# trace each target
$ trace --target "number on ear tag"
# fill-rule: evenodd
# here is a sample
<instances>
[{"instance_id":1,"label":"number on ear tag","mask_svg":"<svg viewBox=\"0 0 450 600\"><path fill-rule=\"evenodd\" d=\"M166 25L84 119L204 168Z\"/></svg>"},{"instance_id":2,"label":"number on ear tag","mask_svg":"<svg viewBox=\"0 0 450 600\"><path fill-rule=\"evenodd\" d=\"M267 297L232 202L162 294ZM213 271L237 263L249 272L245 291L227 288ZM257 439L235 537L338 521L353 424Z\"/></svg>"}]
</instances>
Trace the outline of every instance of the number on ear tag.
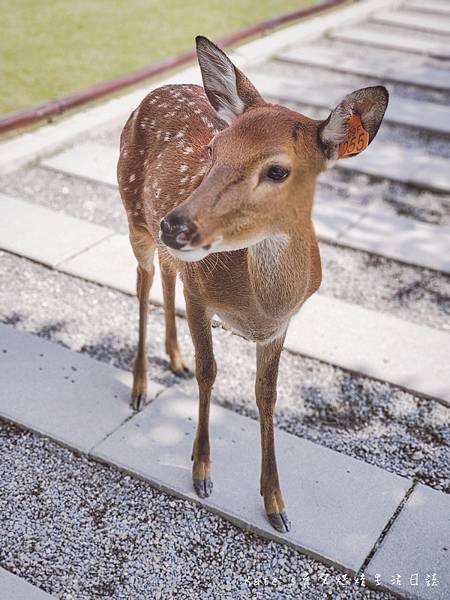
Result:
<instances>
[{"instance_id":1,"label":"number on ear tag","mask_svg":"<svg viewBox=\"0 0 450 600\"><path fill-rule=\"evenodd\" d=\"M343 158L357 154L366 149L369 143L369 134L363 127L360 116L354 113L349 120L349 130L346 139L340 144L338 158Z\"/></svg>"}]
</instances>

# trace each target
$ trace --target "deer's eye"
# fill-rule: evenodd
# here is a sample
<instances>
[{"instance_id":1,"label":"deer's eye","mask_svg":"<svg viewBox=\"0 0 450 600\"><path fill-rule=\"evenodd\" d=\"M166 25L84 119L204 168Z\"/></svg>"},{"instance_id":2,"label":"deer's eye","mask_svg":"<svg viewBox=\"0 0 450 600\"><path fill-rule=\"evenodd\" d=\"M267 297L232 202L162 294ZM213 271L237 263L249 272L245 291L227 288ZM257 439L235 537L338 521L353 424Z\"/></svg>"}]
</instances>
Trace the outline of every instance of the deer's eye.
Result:
<instances>
[{"instance_id":1,"label":"deer's eye","mask_svg":"<svg viewBox=\"0 0 450 600\"><path fill-rule=\"evenodd\" d=\"M211 159L213 154L212 147L211 145L210 145L207 146L208 155Z\"/></svg>"},{"instance_id":2,"label":"deer's eye","mask_svg":"<svg viewBox=\"0 0 450 600\"><path fill-rule=\"evenodd\" d=\"M266 177L271 180L275 182L281 182L285 180L289 175L290 171L286 168L279 165L273 165L268 168L266 173Z\"/></svg>"}]
</instances>

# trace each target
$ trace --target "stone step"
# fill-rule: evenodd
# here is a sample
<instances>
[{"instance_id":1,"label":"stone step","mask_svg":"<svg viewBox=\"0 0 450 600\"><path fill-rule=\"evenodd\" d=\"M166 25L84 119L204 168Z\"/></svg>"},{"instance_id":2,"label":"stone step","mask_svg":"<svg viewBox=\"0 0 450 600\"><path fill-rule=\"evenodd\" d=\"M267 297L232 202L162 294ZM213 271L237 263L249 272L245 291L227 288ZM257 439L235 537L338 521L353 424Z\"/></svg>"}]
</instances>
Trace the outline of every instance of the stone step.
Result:
<instances>
[{"instance_id":1,"label":"stone step","mask_svg":"<svg viewBox=\"0 0 450 600\"><path fill-rule=\"evenodd\" d=\"M450 356L450 335L445 332L419 325L388 315L321 295L317 294L308 300L297 315L292 319L286 336L285 347L292 352L309 356L354 372L361 373L369 377L390 383L414 393L438 400L444 404L450 406L450 374L447 357Z\"/></svg>"},{"instance_id":2,"label":"stone step","mask_svg":"<svg viewBox=\"0 0 450 600\"><path fill-rule=\"evenodd\" d=\"M259 490L260 462L260 435L258 422L212 403L210 416L213 492L210 497L200 500L192 489L190 457L197 419L197 400L174 390L165 392L141 412L122 426L91 452L92 456L146 480L159 489L200 504L238 525L270 539L290 545L304 553L354 572L359 569L410 486L410 481L282 431L276 431L277 455L281 484L292 528L288 534L279 534L268 524Z\"/></svg>"},{"instance_id":3,"label":"stone step","mask_svg":"<svg viewBox=\"0 0 450 600\"><path fill-rule=\"evenodd\" d=\"M450 192L450 159L428 154L420 148L406 148L400 145L386 142L378 136L371 145L369 151L364 152L357 156L338 161L337 165L340 169L359 172L378 178L383 178L420 188L423 188L440 193L445 192Z\"/></svg>"},{"instance_id":4,"label":"stone step","mask_svg":"<svg viewBox=\"0 0 450 600\"><path fill-rule=\"evenodd\" d=\"M404 217L398 216L393 219L391 215L376 214L376 206L370 211L366 212L357 223L338 236L337 243L346 246L407 263L435 269L450 274L450 228L437 229L434 225L423 223Z\"/></svg>"},{"instance_id":5,"label":"stone step","mask_svg":"<svg viewBox=\"0 0 450 600\"><path fill-rule=\"evenodd\" d=\"M297 104L315 106L328 109L334 108L340 100L354 89L347 86L330 85L323 81L309 82L298 82L284 78L272 76L258 75L252 77L252 81L264 97L275 98L279 101L292 101ZM392 123L444 134L450 134L450 106L429 102L412 100L396 96L391 94L388 107L385 116L386 121Z\"/></svg>"},{"instance_id":6,"label":"stone step","mask_svg":"<svg viewBox=\"0 0 450 600\"><path fill-rule=\"evenodd\" d=\"M49 600L56 599L56 597L49 594L37 587L27 582L27 581L0 567L0 583L1 597L5 600Z\"/></svg>"},{"instance_id":7,"label":"stone step","mask_svg":"<svg viewBox=\"0 0 450 600\"><path fill-rule=\"evenodd\" d=\"M372 28L368 25L361 24L358 28L346 29L339 31L333 31L332 35L334 39L341 40L358 44L358 52L365 54L361 47L368 46L383 47L401 51L428 55L428 56L440 59L450 59L450 46L447 41L437 39L433 40L406 32L404 33L391 32L387 30L381 30Z\"/></svg>"},{"instance_id":8,"label":"stone step","mask_svg":"<svg viewBox=\"0 0 450 600\"><path fill-rule=\"evenodd\" d=\"M107 228L92 224L87 228L84 222L71 216L48 209L44 207L26 202L0 194L0 210L4 216L0 221L0 233L1 247L13 253L26 256L31 259L49 266L53 267L104 239L113 233ZM36 227L37 222L40 226Z\"/></svg>"},{"instance_id":9,"label":"stone step","mask_svg":"<svg viewBox=\"0 0 450 600\"><path fill-rule=\"evenodd\" d=\"M382 543L369 563L366 574L369 581L396 594L401 594L419 600L448 600L450 596L450 574L449 563L450 541L450 495L432 489L419 483L413 491ZM381 584L376 583L381 578Z\"/></svg>"},{"instance_id":10,"label":"stone step","mask_svg":"<svg viewBox=\"0 0 450 600\"><path fill-rule=\"evenodd\" d=\"M381 23L391 25L422 31L444 35L450 35L450 19L445 20L445 16L439 15L424 14L419 12L414 12L407 10L400 10L394 11L386 10L375 13L371 16L371 20Z\"/></svg>"},{"instance_id":11,"label":"stone step","mask_svg":"<svg viewBox=\"0 0 450 600\"><path fill-rule=\"evenodd\" d=\"M51 157L42 160L41 164L47 168L92 181L109 185L115 187L118 185L116 172L119 155L119 148L99 144L96 142L84 142L74 146Z\"/></svg>"},{"instance_id":12,"label":"stone step","mask_svg":"<svg viewBox=\"0 0 450 600\"><path fill-rule=\"evenodd\" d=\"M392 61L380 60L375 52L356 53L348 48L322 46L318 45L306 45L292 48L277 54L278 58L285 61L308 65L320 68L372 78L385 82L393 82L441 90L450 90L450 81L449 68L439 68L427 64L425 57L417 57L413 60L407 57L401 61Z\"/></svg>"},{"instance_id":13,"label":"stone step","mask_svg":"<svg viewBox=\"0 0 450 600\"><path fill-rule=\"evenodd\" d=\"M8 325L0 324L0 379L1 383L0 398L0 416L53 439L76 450L86 453L133 414L130 404L131 374L92 359L85 355L74 352L36 336L21 332ZM163 388L157 383L149 382L149 398L155 397Z\"/></svg>"},{"instance_id":14,"label":"stone step","mask_svg":"<svg viewBox=\"0 0 450 600\"><path fill-rule=\"evenodd\" d=\"M411 486L410 480L284 432L276 431L277 450L281 479L293 526L290 534L280 535L268 525L259 491L260 446L258 422L212 403L211 421L214 492L208 499L200 500L192 490L190 456L197 419L197 399L173 390L165 390L140 413L133 415L128 405L130 374L9 326L0 325L1 371L0 415L5 418L85 453L98 460L112 464L148 481L157 488L203 505L240 526L274 540L291 545L303 552L354 572L359 569ZM162 389L154 383L153 395ZM69 373L70 379L66 381L64 373ZM240 465L236 479L236 464ZM20 377L26 371L27 378Z\"/></svg>"},{"instance_id":15,"label":"stone step","mask_svg":"<svg viewBox=\"0 0 450 600\"><path fill-rule=\"evenodd\" d=\"M415 10L423 12L428 12L446 15L450 15L450 3L446 0L409 0L403 4L402 8L407 9Z\"/></svg>"}]
</instances>

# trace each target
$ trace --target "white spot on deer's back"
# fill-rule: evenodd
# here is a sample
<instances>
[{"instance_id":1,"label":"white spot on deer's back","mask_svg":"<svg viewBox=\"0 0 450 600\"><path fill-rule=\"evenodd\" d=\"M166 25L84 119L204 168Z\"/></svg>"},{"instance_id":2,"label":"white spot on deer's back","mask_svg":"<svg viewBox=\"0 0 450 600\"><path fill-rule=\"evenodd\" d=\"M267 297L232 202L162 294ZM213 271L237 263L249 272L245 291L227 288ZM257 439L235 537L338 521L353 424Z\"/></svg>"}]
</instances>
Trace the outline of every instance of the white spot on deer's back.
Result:
<instances>
[{"instance_id":1,"label":"white spot on deer's back","mask_svg":"<svg viewBox=\"0 0 450 600\"><path fill-rule=\"evenodd\" d=\"M136 176L134 173L129 176L129 181L130 183L134 181L135 181L136 177Z\"/></svg>"},{"instance_id":2,"label":"white spot on deer's back","mask_svg":"<svg viewBox=\"0 0 450 600\"><path fill-rule=\"evenodd\" d=\"M182 164L184 165L181 165L180 170L180 172L184 172L188 170L188 166L186 164Z\"/></svg>"}]
</instances>

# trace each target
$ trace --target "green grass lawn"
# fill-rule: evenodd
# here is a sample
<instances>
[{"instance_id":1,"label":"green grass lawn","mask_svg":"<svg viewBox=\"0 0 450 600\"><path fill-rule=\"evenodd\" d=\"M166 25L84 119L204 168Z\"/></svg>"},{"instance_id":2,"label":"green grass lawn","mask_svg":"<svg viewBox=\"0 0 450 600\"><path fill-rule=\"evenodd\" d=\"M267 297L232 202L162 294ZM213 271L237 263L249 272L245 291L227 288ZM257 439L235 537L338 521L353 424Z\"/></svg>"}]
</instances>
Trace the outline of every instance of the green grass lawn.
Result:
<instances>
[{"instance_id":1,"label":"green grass lawn","mask_svg":"<svg viewBox=\"0 0 450 600\"><path fill-rule=\"evenodd\" d=\"M2 92L0 99L0 114L30 106L152 63L160 59L193 47L195 35L200 34L216 38L271 16L275 16L314 2L314 0L71 0L19 0L12 2L0 1L3 22L0 38L0 80Z\"/></svg>"}]
</instances>

